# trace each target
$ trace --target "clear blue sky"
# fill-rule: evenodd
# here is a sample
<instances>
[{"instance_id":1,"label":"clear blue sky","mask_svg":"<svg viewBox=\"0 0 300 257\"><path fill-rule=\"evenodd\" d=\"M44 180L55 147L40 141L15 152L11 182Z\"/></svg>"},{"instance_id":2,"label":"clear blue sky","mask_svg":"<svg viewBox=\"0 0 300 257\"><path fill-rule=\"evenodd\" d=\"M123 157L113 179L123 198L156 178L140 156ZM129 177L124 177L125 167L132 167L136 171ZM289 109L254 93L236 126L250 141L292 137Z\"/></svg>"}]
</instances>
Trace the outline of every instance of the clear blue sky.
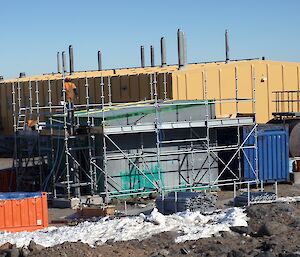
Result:
<instances>
[{"instance_id":1,"label":"clear blue sky","mask_svg":"<svg viewBox=\"0 0 300 257\"><path fill-rule=\"evenodd\" d=\"M56 51L67 50L69 43L74 46L75 64L75 70L89 70L97 68L97 52L100 48L103 53L103 68L131 67L139 65L139 45L145 45L147 65L149 62L149 46L154 44L157 65L159 61L159 41L161 36L165 36L167 43L167 60L169 64L177 62L176 37L176 32L179 27L187 33L188 62L214 61L224 59L224 30L228 28L230 39L230 55L231 59L249 58L265 56L269 59L300 62L300 0L294 0L226 0L154 0L150 1L134 0L84 0L11 0L1 1L0 8L1 12L0 19L1 36L0 51L0 74L7 78L17 76L19 72L23 71L30 75L52 72L56 71Z\"/></svg>"}]
</instances>

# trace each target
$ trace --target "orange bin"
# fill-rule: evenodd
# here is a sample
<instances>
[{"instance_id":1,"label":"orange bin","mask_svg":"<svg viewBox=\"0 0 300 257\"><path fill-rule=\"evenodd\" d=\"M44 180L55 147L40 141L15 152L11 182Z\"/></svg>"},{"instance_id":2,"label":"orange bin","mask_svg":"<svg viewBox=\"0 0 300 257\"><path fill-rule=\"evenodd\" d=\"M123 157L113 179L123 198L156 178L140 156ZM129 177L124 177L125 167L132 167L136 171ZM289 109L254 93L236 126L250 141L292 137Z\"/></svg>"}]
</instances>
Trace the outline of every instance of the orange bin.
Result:
<instances>
[{"instance_id":1,"label":"orange bin","mask_svg":"<svg viewBox=\"0 0 300 257\"><path fill-rule=\"evenodd\" d=\"M32 231L48 227L48 216L47 195L45 192L25 193L13 192L15 193L0 193L0 231L14 232L27 231Z\"/></svg>"}]
</instances>

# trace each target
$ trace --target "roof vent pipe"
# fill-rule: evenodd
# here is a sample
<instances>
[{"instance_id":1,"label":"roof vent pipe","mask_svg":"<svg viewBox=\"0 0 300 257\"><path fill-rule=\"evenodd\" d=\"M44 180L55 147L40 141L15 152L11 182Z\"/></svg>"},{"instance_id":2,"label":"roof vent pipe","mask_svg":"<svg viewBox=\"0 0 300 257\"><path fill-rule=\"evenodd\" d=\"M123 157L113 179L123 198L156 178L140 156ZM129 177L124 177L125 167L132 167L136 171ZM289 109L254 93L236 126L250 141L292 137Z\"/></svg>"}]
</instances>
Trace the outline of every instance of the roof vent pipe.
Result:
<instances>
[{"instance_id":1,"label":"roof vent pipe","mask_svg":"<svg viewBox=\"0 0 300 257\"><path fill-rule=\"evenodd\" d=\"M140 49L140 53L141 63L141 67L144 68L145 66L145 59L144 50L144 46L141 46Z\"/></svg>"},{"instance_id":2,"label":"roof vent pipe","mask_svg":"<svg viewBox=\"0 0 300 257\"><path fill-rule=\"evenodd\" d=\"M184 32L182 32L182 36L183 48L182 46L183 50L183 63L185 67L187 63L187 46L186 37L186 33Z\"/></svg>"},{"instance_id":3,"label":"roof vent pipe","mask_svg":"<svg viewBox=\"0 0 300 257\"><path fill-rule=\"evenodd\" d=\"M62 53L62 69L63 73L66 73L67 72L66 65L66 55L64 50Z\"/></svg>"},{"instance_id":4,"label":"roof vent pipe","mask_svg":"<svg viewBox=\"0 0 300 257\"><path fill-rule=\"evenodd\" d=\"M184 67L184 61L183 40L183 32L179 29L178 29L177 33L177 37L178 53L178 68L181 69Z\"/></svg>"},{"instance_id":5,"label":"roof vent pipe","mask_svg":"<svg viewBox=\"0 0 300 257\"><path fill-rule=\"evenodd\" d=\"M98 71L102 71L102 55L101 51L98 51Z\"/></svg>"},{"instance_id":6,"label":"roof vent pipe","mask_svg":"<svg viewBox=\"0 0 300 257\"><path fill-rule=\"evenodd\" d=\"M20 78L24 78L26 76L25 72L20 72L19 77Z\"/></svg>"},{"instance_id":7,"label":"roof vent pipe","mask_svg":"<svg viewBox=\"0 0 300 257\"><path fill-rule=\"evenodd\" d=\"M70 73L71 75L74 71L74 60L73 49L72 45L69 45L69 65Z\"/></svg>"},{"instance_id":8,"label":"roof vent pipe","mask_svg":"<svg viewBox=\"0 0 300 257\"><path fill-rule=\"evenodd\" d=\"M60 53L58 52L57 52L57 73L61 73L60 60L60 55L59 57Z\"/></svg>"},{"instance_id":9,"label":"roof vent pipe","mask_svg":"<svg viewBox=\"0 0 300 257\"><path fill-rule=\"evenodd\" d=\"M150 49L151 63L151 67L154 67L155 66L154 53L154 48L151 44Z\"/></svg>"},{"instance_id":10,"label":"roof vent pipe","mask_svg":"<svg viewBox=\"0 0 300 257\"><path fill-rule=\"evenodd\" d=\"M224 62L228 63L230 61L229 54L229 47L228 32L226 28L225 33L225 47L226 57L226 61Z\"/></svg>"},{"instance_id":11,"label":"roof vent pipe","mask_svg":"<svg viewBox=\"0 0 300 257\"><path fill-rule=\"evenodd\" d=\"M166 66L166 41L164 37L162 37L160 41L161 49L161 65L162 67Z\"/></svg>"}]
</instances>

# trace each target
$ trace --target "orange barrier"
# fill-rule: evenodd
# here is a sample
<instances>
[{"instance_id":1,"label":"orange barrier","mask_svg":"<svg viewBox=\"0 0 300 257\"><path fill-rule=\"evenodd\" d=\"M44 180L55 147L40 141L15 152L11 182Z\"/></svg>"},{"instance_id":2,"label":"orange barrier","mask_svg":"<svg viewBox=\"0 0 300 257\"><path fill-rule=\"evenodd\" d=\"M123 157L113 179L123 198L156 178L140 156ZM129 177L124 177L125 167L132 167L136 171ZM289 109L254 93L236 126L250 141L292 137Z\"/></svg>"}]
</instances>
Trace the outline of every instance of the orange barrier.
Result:
<instances>
[{"instance_id":1,"label":"orange barrier","mask_svg":"<svg viewBox=\"0 0 300 257\"><path fill-rule=\"evenodd\" d=\"M14 232L27 231L32 231L48 227L48 217L47 194L43 192L41 193L14 193L0 194L0 231Z\"/></svg>"}]
</instances>

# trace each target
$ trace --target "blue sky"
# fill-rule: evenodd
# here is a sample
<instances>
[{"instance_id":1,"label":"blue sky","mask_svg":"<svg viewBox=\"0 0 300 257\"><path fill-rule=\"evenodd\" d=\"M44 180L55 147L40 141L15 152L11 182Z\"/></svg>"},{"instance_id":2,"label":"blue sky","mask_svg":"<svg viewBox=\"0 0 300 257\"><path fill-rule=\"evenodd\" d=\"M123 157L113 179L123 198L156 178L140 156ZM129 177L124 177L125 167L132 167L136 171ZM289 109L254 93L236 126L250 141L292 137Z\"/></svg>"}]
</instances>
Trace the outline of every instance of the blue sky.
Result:
<instances>
[{"instance_id":1,"label":"blue sky","mask_svg":"<svg viewBox=\"0 0 300 257\"><path fill-rule=\"evenodd\" d=\"M134 0L116 0L112 1L98 0L12 0L0 2L1 13L0 18L1 37L0 50L0 74L6 78L18 76L19 72L24 72L28 75L47 73L56 71L56 51L67 51L68 45L72 44L74 48L75 64L75 70L91 70L97 68L97 52L100 48L103 53L103 68L133 67L139 65L139 46L144 44L146 51L146 64L149 64L149 46L153 44L155 48L156 64L160 62L159 49L159 41L161 36L165 36L167 44L167 64L177 63L176 32L179 27L187 33L187 52L188 62L224 60L224 30L229 29L230 45L230 55L231 59L251 58L265 56L269 59L300 62L300 1L296 0L239 0L206 0L154 0L150 1Z\"/></svg>"}]
</instances>

